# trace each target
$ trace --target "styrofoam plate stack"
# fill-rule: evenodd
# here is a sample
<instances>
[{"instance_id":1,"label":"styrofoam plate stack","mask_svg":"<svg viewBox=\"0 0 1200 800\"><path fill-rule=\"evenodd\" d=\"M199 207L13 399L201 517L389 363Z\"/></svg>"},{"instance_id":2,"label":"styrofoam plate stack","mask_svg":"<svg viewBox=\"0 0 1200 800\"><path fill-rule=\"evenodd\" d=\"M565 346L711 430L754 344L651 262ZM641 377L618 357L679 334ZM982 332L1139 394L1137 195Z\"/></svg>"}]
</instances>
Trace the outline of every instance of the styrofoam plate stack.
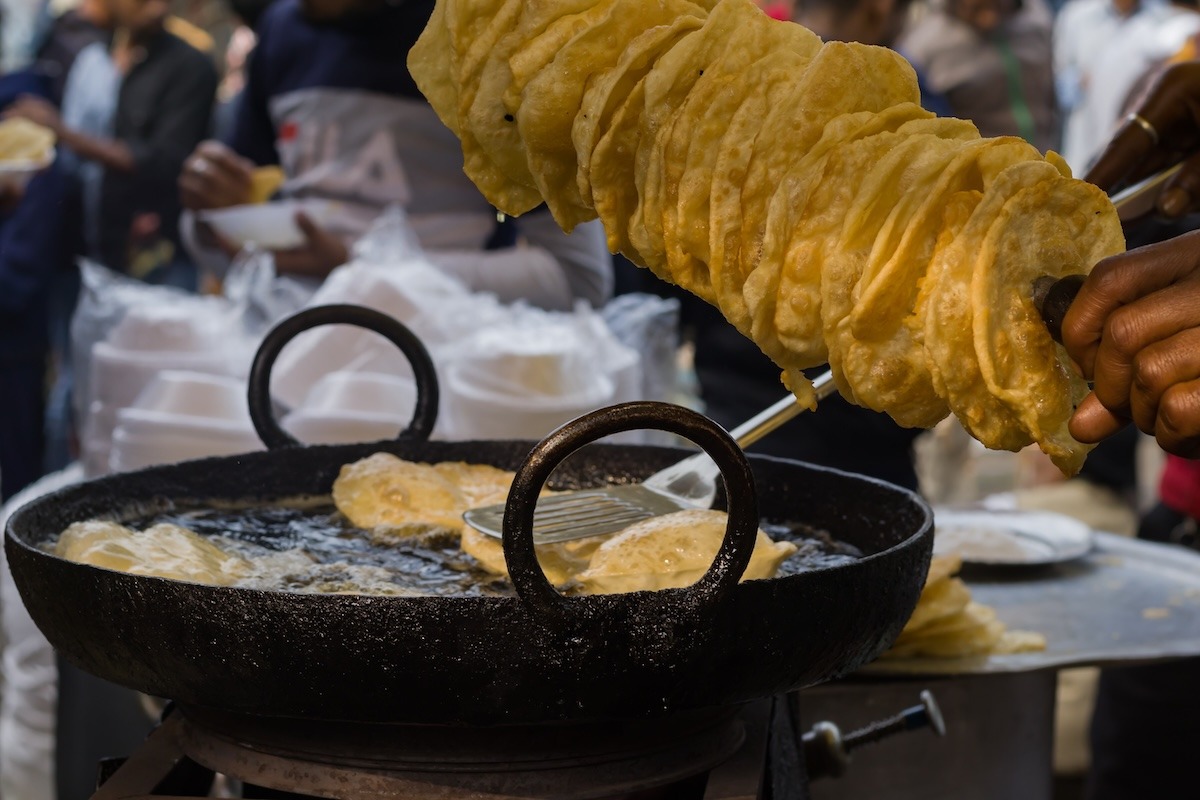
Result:
<instances>
[{"instance_id":1,"label":"styrofoam plate stack","mask_svg":"<svg viewBox=\"0 0 1200 800\"><path fill-rule=\"evenodd\" d=\"M416 399L416 387L411 379L384 373L339 371L323 376L308 393L300 407L288 414L281 422L282 427L302 442L310 444L336 444L394 439L410 423Z\"/></svg>"},{"instance_id":2,"label":"styrofoam plate stack","mask_svg":"<svg viewBox=\"0 0 1200 800\"><path fill-rule=\"evenodd\" d=\"M234 348L218 319L197 315L192 307L148 304L130 309L105 340L92 346L88 368L87 399L88 416L83 425L81 458L89 478L108 472L114 433L120 410L134 405L142 391L164 371L177 370L218 375L236 374L245 370L243 354Z\"/></svg>"},{"instance_id":3,"label":"styrofoam plate stack","mask_svg":"<svg viewBox=\"0 0 1200 800\"><path fill-rule=\"evenodd\" d=\"M246 383L238 379L209 374L170 370L157 373L131 406L117 411L109 463L111 471L118 472L206 457L231 455L264 449L251 423L246 402Z\"/></svg>"}]
</instances>

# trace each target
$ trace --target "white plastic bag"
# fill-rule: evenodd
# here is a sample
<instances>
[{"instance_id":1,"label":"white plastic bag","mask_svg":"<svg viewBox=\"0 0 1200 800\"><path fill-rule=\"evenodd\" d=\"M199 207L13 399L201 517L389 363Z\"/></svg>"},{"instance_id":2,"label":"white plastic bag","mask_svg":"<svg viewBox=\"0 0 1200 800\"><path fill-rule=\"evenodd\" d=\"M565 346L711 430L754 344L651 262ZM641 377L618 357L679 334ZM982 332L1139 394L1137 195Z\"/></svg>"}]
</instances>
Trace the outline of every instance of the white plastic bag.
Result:
<instances>
[{"instance_id":1,"label":"white plastic bag","mask_svg":"<svg viewBox=\"0 0 1200 800\"><path fill-rule=\"evenodd\" d=\"M241 329L248 335L259 339L273 325L303 308L317 290L317 281L276 275L273 255L269 252L251 247L240 253L227 273L223 285L224 295L237 311Z\"/></svg>"}]
</instances>

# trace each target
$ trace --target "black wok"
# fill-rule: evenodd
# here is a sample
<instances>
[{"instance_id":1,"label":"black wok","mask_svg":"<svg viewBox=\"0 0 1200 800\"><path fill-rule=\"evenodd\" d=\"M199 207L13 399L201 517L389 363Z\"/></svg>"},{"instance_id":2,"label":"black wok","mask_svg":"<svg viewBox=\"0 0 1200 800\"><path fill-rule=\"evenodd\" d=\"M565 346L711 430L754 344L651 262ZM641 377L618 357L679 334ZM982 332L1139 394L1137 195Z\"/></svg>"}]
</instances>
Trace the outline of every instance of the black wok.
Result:
<instances>
[{"instance_id":1,"label":"black wok","mask_svg":"<svg viewBox=\"0 0 1200 800\"><path fill-rule=\"evenodd\" d=\"M393 320L363 309L332 307L307 311L272 331L256 359L251 391L253 417L271 451L147 469L84 483L34 501L11 516L5 543L15 581L34 621L66 659L86 671L125 686L194 706L261 715L378 722L488 724L632 718L735 703L802 687L846 673L873 659L893 640L916 605L933 545L929 507L912 493L876 480L784 460L745 456L719 426L692 412L663 404L635 403L590 414L538 443L502 441L450 443L415 440L412 431L429 433L436 404L432 365L417 341ZM383 450L418 461L464 460L518 470L506 515L504 548L518 597L417 597L318 595L208 586L129 574L73 563L45 552L42 546L72 522L93 518L128 519L158 509L189 509L251 499L260 503L308 494L328 494L341 465ZM582 445L614 431L652 427L681 433L707 449L722 467L732 521L710 572L689 589L563 598L536 568L530 531L536 492L557 463ZM421 384L416 421L399 441L341 446L296 446L270 417L266 390L271 364L287 339L309 326L341 321L383 331L408 353ZM758 517L796 521L825 529L869 555L854 563L774 579L736 582L748 560ZM592 444L583 448L554 472L554 485L572 487L636 480L689 454L683 449Z\"/></svg>"}]
</instances>

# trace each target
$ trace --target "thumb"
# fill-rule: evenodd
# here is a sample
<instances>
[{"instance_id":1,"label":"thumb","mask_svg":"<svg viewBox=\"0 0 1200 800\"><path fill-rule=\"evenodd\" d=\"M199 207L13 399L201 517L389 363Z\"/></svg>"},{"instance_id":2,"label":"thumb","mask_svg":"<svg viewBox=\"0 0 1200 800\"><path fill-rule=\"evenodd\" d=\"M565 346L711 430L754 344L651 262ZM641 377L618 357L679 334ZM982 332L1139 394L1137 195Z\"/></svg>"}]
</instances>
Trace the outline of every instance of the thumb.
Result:
<instances>
[{"instance_id":1,"label":"thumb","mask_svg":"<svg viewBox=\"0 0 1200 800\"><path fill-rule=\"evenodd\" d=\"M310 243L314 242L320 239L324 234L321 228L303 211L297 211L294 218L297 225Z\"/></svg>"},{"instance_id":2,"label":"thumb","mask_svg":"<svg viewBox=\"0 0 1200 800\"><path fill-rule=\"evenodd\" d=\"M1097 443L1115 434L1129 424L1129 419L1115 415L1100 403L1093 393L1088 395L1076 410L1069 422L1069 431L1074 438L1083 443Z\"/></svg>"},{"instance_id":3,"label":"thumb","mask_svg":"<svg viewBox=\"0 0 1200 800\"><path fill-rule=\"evenodd\" d=\"M1157 206L1159 213L1170 219L1177 219L1192 211L1200 199L1200 153L1195 153L1184 162L1181 171L1167 183L1158 199Z\"/></svg>"}]
</instances>

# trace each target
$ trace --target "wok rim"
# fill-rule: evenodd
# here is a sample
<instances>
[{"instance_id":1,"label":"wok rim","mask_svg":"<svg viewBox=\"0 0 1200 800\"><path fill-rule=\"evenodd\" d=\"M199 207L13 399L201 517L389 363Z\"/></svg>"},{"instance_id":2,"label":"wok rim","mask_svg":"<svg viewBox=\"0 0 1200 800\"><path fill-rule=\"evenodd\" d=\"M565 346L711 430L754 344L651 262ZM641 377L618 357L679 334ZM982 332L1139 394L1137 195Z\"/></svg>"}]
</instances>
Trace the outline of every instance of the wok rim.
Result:
<instances>
[{"instance_id":1,"label":"wok rim","mask_svg":"<svg viewBox=\"0 0 1200 800\"><path fill-rule=\"evenodd\" d=\"M311 593L237 586L223 586L127 572L71 560L24 540L14 532L14 526L26 515L42 505L72 499L72 495L121 480L138 479L172 470L208 463L229 461L251 456L277 455L301 451L308 453L375 446L381 447L375 452L390 452L389 447L406 444L404 440L387 439L372 443L345 445L307 445L185 461L103 476L67 486L36 498L14 510L10 515L4 530L6 546L17 546L35 555L47 557L57 562L103 573L167 584L178 584L233 593L234 596L252 596L302 598L354 598L371 602L390 601L449 601L463 604L481 601L520 601L523 607L529 607L519 596L417 595L392 595ZM874 477L778 456L746 453L750 465L759 462L801 467L878 486L901 494L924 516L921 524L913 533L891 546L843 564L824 566L794 574L751 580L772 582L783 581L818 572L844 571L857 565L867 565L883 560L919 543L932 530L934 521L931 505L915 491ZM200 496L187 497L181 510L200 507L204 500L218 499L236 506L244 503L262 505L327 495L297 494L288 496L267 496L232 500ZM452 442L424 441L422 445L535 445L531 440L464 440ZM684 448L600 443L592 447L625 449L646 447L654 451L677 450L681 454L692 453ZM696 584L687 587L636 591L622 594L643 595L651 592L684 593L690 591ZM572 602L594 598L602 595L563 595L564 599ZM62 532L40 534L44 541ZM802 519L788 521L804 523Z\"/></svg>"}]
</instances>

